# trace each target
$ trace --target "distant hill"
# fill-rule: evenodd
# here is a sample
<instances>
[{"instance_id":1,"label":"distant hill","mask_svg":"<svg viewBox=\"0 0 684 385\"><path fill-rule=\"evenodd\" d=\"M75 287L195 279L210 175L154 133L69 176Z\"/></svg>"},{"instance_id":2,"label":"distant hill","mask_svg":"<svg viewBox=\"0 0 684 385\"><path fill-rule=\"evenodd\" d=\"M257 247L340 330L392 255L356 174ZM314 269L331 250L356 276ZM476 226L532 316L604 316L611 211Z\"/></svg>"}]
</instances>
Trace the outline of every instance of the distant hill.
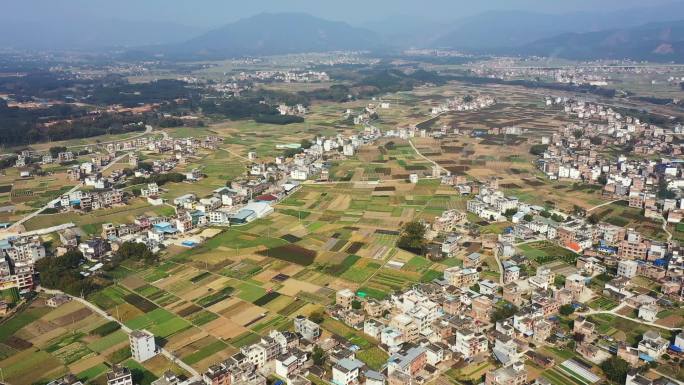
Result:
<instances>
[{"instance_id":1,"label":"distant hill","mask_svg":"<svg viewBox=\"0 0 684 385\"><path fill-rule=\"evenodd\" d=\"M299 13L264 13L249 18L243 19L207 33L181 44L174 45L171 49L171 53L199 56L220 56L224 57L237 56L252 56L340 50L363 50L377 47L379 39L375 33L361 28L356 28L342 22L334 22Z\"/></svg>"},{"instance_id":2,"label":"distant hill","mask_svg":"<svg viewBox=\"0 0 684 385\"><path fill-rule=\"evenodd\" d=\"M516 52L521 54L546 56L580 60L605 59L620 59L627 58L635 60L644 60L662 62L674 61L680 63L684 62L684 20L674 22L652 23L636 27L585 33L568 33L549 38L536 41L518 48Z\"/></svg>"},{"instance_id":3,"label":"distant hill","mask_svg":"<svg viewBox=\"0 0 684 385\"><path fill-rule=\"evenodd\" d=\"M448 27L444 27L442 34L428 43L431 47L440 47L460 49L484 53L505 53L508 49L524 46L533 42L566 33L577 33L596 32L604 30L630 28L648 23L678 21L684 14L684 2L677 2L611 11L595 12L580 12L564 14L546 14L527 11L491 11L453 21Z\"/></svg>"}]
</instances>

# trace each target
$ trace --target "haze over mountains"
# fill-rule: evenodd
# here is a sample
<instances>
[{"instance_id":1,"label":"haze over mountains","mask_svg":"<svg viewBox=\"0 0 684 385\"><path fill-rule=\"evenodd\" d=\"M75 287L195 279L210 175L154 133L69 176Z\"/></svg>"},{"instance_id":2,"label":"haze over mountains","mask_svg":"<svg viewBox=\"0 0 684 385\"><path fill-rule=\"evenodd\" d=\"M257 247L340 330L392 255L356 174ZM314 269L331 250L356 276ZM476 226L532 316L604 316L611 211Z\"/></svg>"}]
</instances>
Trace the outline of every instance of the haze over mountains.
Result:
<instances>
[{"instance_id":1,"label":"haze over mountains","mask_svg":"<svg viewBox=\"0 0 684 385\"><path fill-rule=\"evenodd\" d=\"M566 58L584 60L629 58L637 60L643 60L661 62L669 61L684 62L684 21L674 21L672 22L652 23L635 27L587 33L572 33L562 34L551 38L539 40L519 48L517 52L524 54L562 57Z\"/></svg>"},{"instance_id":2,"label":"haze over mountains","mask_svg":"<svg viewBox=\"0 0 684 385\"><path fill-rule=\"evenodd\" d=\"M611 11L581 12L566 14L544 14L527 11L493 11L448 22L437 22L408 15L387 17L376 22L367 22L356 25L324 19L300 13L262 13L208 31L167 22L150 23L108 20L89 20L69 23L62 20L26 23L16 21L0 22L0 47L21 49L74 49L87 50L135 47L138 52L179 57L217 58L342 50L369 50L379 52L396 52L408 48L446 48L481 54L531 54L575 59L626 58L641 60L684 62L684 21L684 3L677 3Z\"/></svg>"},{"instance_id":3,"label":"haze over mountains","mask_svg":"<svg viewBox=\"0 0 684 385\"><path fill-rule=\"evenodd\" d=\"M258 15L229 24L221 28L209 32L171 48L171 52L191 53L212 55L251 56L282 54L302 52L315 52L337 50L368 50L380 47L380 40L378 35L371 31L353 27L343 22L337 22L325 20L301 13L281 13L277 14L263 13Z\"/></svg>"},{"instance_id":4,"label":"haze over mountains","mask_svg":"<svg viewBox=\"0 0 684 385\"><path fill-rule=\"evenodd\" d=\"M0 48L11 49L46 50L87 50L171 44L187 40L191 37L202 33L201 29L194 27L164 21L146 22L112 19L75 19L71 20L57 19L26 21L9 19L0 21Z\"/></svg>"}]
</instances>

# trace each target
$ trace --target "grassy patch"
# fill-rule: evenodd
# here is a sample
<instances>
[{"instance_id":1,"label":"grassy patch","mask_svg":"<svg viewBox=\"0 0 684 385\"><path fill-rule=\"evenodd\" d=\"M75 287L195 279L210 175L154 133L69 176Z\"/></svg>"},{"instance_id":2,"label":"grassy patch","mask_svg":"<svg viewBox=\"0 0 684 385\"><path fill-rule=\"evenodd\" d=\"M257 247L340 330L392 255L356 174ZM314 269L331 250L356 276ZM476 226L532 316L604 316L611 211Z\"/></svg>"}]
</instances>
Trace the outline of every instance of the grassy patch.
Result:
<instances>
[{"instance_id":1,"label":"grassy patch","mask_svg":"<svg viewBox=\"0 0 684 385\"><path fill-rule=\"evenodd\" d=\"M362 350L356 353L356 357L360 360L367 364L370 368L377 371L381 370L386 363L389 357L384 351L377 347L372 347L367 349Z\"/></svg>"}]
</instances>

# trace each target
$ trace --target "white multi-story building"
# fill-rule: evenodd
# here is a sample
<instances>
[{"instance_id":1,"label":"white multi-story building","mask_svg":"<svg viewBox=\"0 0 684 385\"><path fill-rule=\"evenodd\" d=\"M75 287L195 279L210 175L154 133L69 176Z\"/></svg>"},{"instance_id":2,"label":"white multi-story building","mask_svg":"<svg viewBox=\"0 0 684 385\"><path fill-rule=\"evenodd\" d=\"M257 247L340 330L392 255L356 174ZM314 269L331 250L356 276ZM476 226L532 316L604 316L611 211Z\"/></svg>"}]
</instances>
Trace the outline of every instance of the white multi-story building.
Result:
<instances>
[{"instance_id":1,"label":"white multi-story building","mask_svg":"<svg viewBox=\"0 0 684 385\"><path fill-rule=\"evenodd\" d=\"M376 339L380 339L381 334L384 327L384 325L378 321L374 319L369 319L364 322L364 330L363 328L364 333Z\"/></svg>"},{"instance_id":2,"label":"white multi-story building","mask_svg":"<svg viewBox=\"0 0 684 385\"><path fill-rule=\"evenodd\" d=\"M667 350L669 343L665 338L661 337L659 333L654 330L650 330L643 334L643 339L639 342L638 347L639 352L644 354L656 360L660 358Z\"/></svg>"},{"instance_id":3,"label":"white multi-story building","mask_svg":"<svg viewBox=\"0 0 684 385\"><path fill-rule=\"evenodd\" d=\"M364 364L358 360L346 358L337 362L332 369L332 383L336 385L350 385L357 384L358 382L360 371Z\"/></svg>"},{"instance_id":4,"label":"white multi-story building","mask_svg":"<svg viewBox=\"0 0 684 385\"><path fill-rule=\"evenodd\" d=\"M297 316L294 321L295 332L301 334L303 338L309 341L316 341L320 335L320 326L314 322L302 316Z\"/></svg>"},{"instance_id":5,"label":"white multi-story building","mask_svg":"<svg viewBox=\"0 0 684 385\"><path fill-rule=\"evenodd\" d=\"M157 352L154 336L153 334L145 330L137 330L132 332L129 336L130 348L132 356L137 362L143 362L155 356Z\"/></svg>"},{"instance_id":6,"label":"white multi-story building","mask_svg":"<svg viewBox=\"0 0 684 385\"><path fill-rule=\"evenodd\" d=\"M617 276L623 276L627 278L631 278L637 275L638 262L631 260L622 260L618 262L617 272Z\"/></svg>"},{"instance_id":7,"label":"white multi-story building","mask_svg":"<svg viewBox=\"0 0 684 385\"><path fill-rule=\"evenodd\" d=\"M393 327L386 327L381 331L380 338L381 343L387 346L389 351L395 351L401 346L404 341L403 334L397 329Z\"/></svg>"}]
</instances>

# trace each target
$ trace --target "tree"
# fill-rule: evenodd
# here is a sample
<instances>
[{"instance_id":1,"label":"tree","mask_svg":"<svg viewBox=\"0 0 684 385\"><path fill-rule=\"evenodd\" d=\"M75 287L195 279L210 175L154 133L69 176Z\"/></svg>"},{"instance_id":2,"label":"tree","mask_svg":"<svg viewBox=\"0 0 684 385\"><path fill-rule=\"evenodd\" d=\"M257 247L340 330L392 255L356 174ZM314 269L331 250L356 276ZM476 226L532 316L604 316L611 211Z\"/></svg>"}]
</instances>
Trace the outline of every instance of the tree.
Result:
<instances>
[{"instance_id":1,"label":"tree","mask_svg":"<svg viewBox=\"0 0 684 385\"><path fill-rule=\"evenodd\" d=\"M565 305L563 305L561 306L559 311L561 315L566 316L568 316L572 314L575 310L573 306L569 304Z\"/></svg>"},{"instance_id":2,"label":"tree","mask_svg":"<svg viewBox=\"0 0 684 385\"><path fill-rule=\"evenodd\" d=\"M56 158L57 157L59 153L68 151L67 150L67 147L63 146L54 146L49 148L49 152L53 158Z\"/></svg>"},{"instance_id":3,"label":"tree","mask_svg":"<svg viewBox=\"0 0 684 385\"><path fill-rule=\"evenodd\" d=\"M563 216L554 213L554 214L551 215L551 219L556 222L563 222L564 220Z\"/></svg>"},{"instance_id":4,"label":"tree","mask_svg":"<svg viewBox=\"0 0 684 385\"><path fill-rule=\"evenodd\" d=\"M510 219L511 218L516 214L517 214L518 210L517 208L510 208L512 209L508 209L504 212L504 216L505 216Z\"/></svg>"},{"instance_id":5,"label":"tree","mask_svg":"<svg viewBox=\"0 0 684 385\"><path fill-rule=\"evenodd\" d=\"M531 147L529 151L532 155L540 156L544 154L544 152L548 149L548 145L544 144L538 144L531 146Z\"/></svg>"},{"instance_id":6,"label":"tree","mask_svg":"<svg viewBox=\"0 0 684 385\"><path fill-rule=\"evenodd\" d=\"M611 357L603 362L600 366L603 371L608 379L616 383L622 384L625 383L627 374L630 369L630 365L626 361L619 357L615 356L611 356Z\"/></svg>"},{"instance_id":7,"label":"tree","mask_svg":"<svg viewBox=\"0 0 684 385\"><path fill-rule=\"evenodd\" d=\"M320 311L313 311L309 316L309 320L317 324L321 324L324 320L324 316L322 312Z\"/></svg>"},{"instance_id":8,"label":"tree","mask_svg":"<svg viewBox=\"0 0 684 385\"><path fill-rule=\"evenodd\" d=\"M87 295L95 290L96 286L91 278L82 276L77 270L83 259L82 253L77 250L71 250L61 256L50 258L44 258L36 262L36 268L40 274L40 280L41 286L52 289L56 289L75 296Z\"/></svg>"},{"instance_id":9,"label":"tree","mask_svg":"<svg viewBox=\"0 0 684 385\"><path fill-rule=\"evenodd\" d=\"M508 302L506 302L503 306L495 308L491 315L491 321L494 323L508 318L512 316L518 312L518 308L514 305Z\"/></svg>"},{"instance_id":10,"label":"tree","mask_svg":"<svg viewBox=\"0 0 684 385\"><path fill-rule=\"evenodd\" d=\"M351 304L352 308L353 309L358 310L362 308L362 304L361 302L357 300L353 300Z\"/></svg>"},{"instance_id":11,"label":"tree","mask_svg":"<svg viewBox=\"0 0 684 385\"><path fill-rule=\"evenodd\" d=\"M605 186L607 183L607 177L606 175L602 173L597 179L597 182Z\"/></svg>"},{"instance_id":12,"label":"tree","mask_svg":"<svg viewBox=\"0 0 684 385\"><path fill-rule=\"evenodd\" d=\"M134 260L141 261L148 265L158 261L158 256L150 251L145 244L136 242L124 242L113 257L111 262L115 265L125 260Z\"/></svg>"},{"instance_id":13,"label":"tree","mask_svg":"<svg viewBox=\"0 0 684 385\"><path fill-rule=\"evenodd\" d=\"M524 221L529 222L533 221L534 217L533 215L528 213L529 214L525 214L524 218L523 216Z\"/></svg>"},{"instance_id":14,"label":"tree","mask_svg":"<svg viewBox=\"0 0 684 385\"><path fill-rule=\"evenodd\" d=\"M318 365L319 366L324 364L325 360L325 353L322 348L318 345L315 345L313 349L312 354L311 356L314 363L314 365Z\"/></svg>"},{"instance_id":15,"label":"tree","mask_svg":"<svg viewBox=\"0 0 684 385\"><path fill-rule=\"evenodd\" d=\"M573 133L573 135L575 138L576 139L581 139L584 134L582 130L575 130Z\"/></svg>"},{"instance_id":16,"label":"tree","mask_svg":"<svg viewBox=\"0 0 684 385\"><path fill-rule=\"evenodd\" d=\"M385 149L390 150L394 149L395 147L395 143L393 141L389 141L384 145Z\"/></svg>"},{"instance_id":17,"label":"tree","mask_svg":"<svg viewBox=\"0 0 684 385\"><path fill-rule=\"evenodd\" d=\"M591 224L598 224L600 220L600 218L596 213L592 213L588 218L588 222Z\"/></svg>"},{"instance_id":18,"label":"tree","mask_svg":"<svg viewBox=\"0 0 684 385\"><path fill-rule=\"evenodd\" d=\"M302 149L308 149L312 146L312 142L310 140L306 139L302 139L300 143Z\"/></svg>"},{"instance_id":19,"label":"tree","mask_svg":"<svg viewBox=\"0 0 684 385\"><path fill-rule=\"evenodd\" d=\"M668 189L668 184L667 179L666 181L664 177L659 180L658 186L657 195L658 198L667 199L672 199L676 197L676 194L672 191Z\"/></svg>"},{"instance_id":20,"label":"tree","mask_svg":"<svg viewBox=\"0 0 684 385\"><path fill-rule=\"evenodd\" d=\"M403 228L399 239L396 245L400 248L414 252L420 253L425 245L425 240L424 238L426 230L422 223L416 221L412 221L405 224Z\"/></svg>"},{"instance_id":21,"label":"tree","mask_svg":"<svg viewBox=\"0 0 684 385\"><path fill-rule=\"evenodd\" d=\"M554 283L557 288L562 288L565 284L566 277L565 276L561 274L557 274L554 279Z\"/></svg>"}]
</instances>

